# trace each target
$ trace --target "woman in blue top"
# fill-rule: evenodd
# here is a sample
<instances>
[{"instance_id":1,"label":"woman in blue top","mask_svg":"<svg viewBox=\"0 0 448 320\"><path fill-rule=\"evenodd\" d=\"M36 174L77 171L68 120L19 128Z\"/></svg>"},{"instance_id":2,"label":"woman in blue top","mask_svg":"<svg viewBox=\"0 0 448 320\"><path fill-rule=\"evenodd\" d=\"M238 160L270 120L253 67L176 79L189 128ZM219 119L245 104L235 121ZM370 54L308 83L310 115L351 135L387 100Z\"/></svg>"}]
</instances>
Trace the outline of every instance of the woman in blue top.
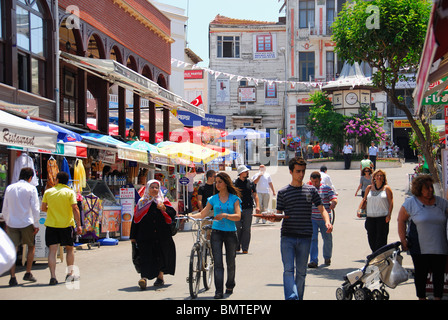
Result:
<instances>
[{"instance_id":1,"label":"woman in blue top","mask_svg":"<svg viewBox=\"0 0 448 320\"><path fill-rule=\"evenodd\" d=\"M232 294L235 283L235 262L236 250L238 243L237 238L235 221L241 220L241 199L240 192L233 184L231 179L228 174L221 172L216 175L215 185L218 193L208 198L207 205L201 212L190 216L194 218L205 218L213 208L214 214L214 220L212 226L211 242L214 261L215 300L223 298L224 269L223 260L223 252L222 248L224 243L226 252L227 274L226 289L225 294Z\"/></svg>"},{"instance_id":2,"label":"woman in blue top","mask_svg":"<svg viewBox=\"0 0 448 320\"><path fill-rule=\"evenodd\" d=\"M433 178L429 175L423 175L415 178L412 183L411 191L414 196L405 200L399 212L398 219L398 232L402 246L403 251L409 251L413 261L415 273L414 279L417 297L421 300L426 300L426 290L428 275L431 269L432 275L434 301L442 299L445 279L445 269L448 253L447 227L448 215L448 201L440 197L434 195Z\"/></svg>"}]
</instances>

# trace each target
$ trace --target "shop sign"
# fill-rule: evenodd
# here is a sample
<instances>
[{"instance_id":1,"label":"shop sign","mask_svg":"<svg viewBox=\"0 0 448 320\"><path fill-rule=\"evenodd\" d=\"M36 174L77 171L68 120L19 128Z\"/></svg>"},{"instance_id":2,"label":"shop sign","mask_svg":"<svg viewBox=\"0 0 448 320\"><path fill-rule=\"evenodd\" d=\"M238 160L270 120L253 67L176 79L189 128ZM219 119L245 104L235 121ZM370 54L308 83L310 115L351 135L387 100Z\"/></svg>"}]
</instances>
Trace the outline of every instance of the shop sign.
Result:
<instances>
[{"instance_id":1,"label":"shop sign","mask_svg":"<svg viewBox=\"0 0 448 320\"><path fill-rule=\"evenodd\" d=\"M120 188L120 198L123 199L134 199L135 195L134 188Z\"/></svg>"},{"instance_id":2,"label":"shop sign","mask_svg":"<svg viewBox=\"0 0 448 320\"><path fill-rule=\"evenodd\" d=\"M238 90L238 102L255 102L257 101L256 96L256 88L254 87L239 87Z\"/></svg>"},{"instance_id":3,"label":"shop sign","mask_svg":"<svg viewBox=\"0 0 448 320\"><path fill-rule=\"evenodd\" d=\"M203 79L203 70L184 70L184 78L185 80L194 79Z\"/></svg>"},{"instance_id":4,"label":"shop sign","mask_svg":"<svg viewBox=\"0 0 448 320\"><path fill-rule=\"evenodd\" d=\"M422 103L424 105L433 105L448 104L448 91L443 91L439 97L437 92L425 97Z\"/></svg>"},{"instance_id":5,"label":"shop sign","mask_svg":"<svg viewBox=\"0 0 448 320\"><path fill-rule=\"evenodd\" d=\"M394 128L411 128L411 124L410 124L409 120L394 120Z\"/></svg>"},{"instance_id":6,"label":"shop sign","mask_svg":"<svg viewBox=\"0 0 448 320\"><path fill-rule=\"evenodd\" d=\"M179 179L179 183L182 185L187 185L189 183L189 179L187 177L183 177Z\"/></svg>"},{"instance_id":7,"label":"shop sign","mask_svg":"<svg viewBox=\"0 0 448 320\"><path fill-rule=\"evenodd\" d=\"M106 163L112 164L116 163L116 152L107 150L99 150L98 155L98 160L103 162Z\"/></svg>"},{"instance_id":8,"label":"shop sign","mask_svg":"<svg viewBox=\"0 0 448 320\"><path fill-rule=\"evenodd\" d=\"M148 155L146 151L144 152L138 150L118 147L118 158L130 161L134 161L142 163L148 163Z\"/></svg>"},{"instance_id":9,"label":"shop sign","mask_svg":"<svg viewBox=\"0 0 448 320\"><path fill-rule=\"evenodd\" d=\"M151 153L149 155L149 163L160 165L168 166L172 166L171 160L167 157L168 156Z\"/></svg>"}]
</instances>

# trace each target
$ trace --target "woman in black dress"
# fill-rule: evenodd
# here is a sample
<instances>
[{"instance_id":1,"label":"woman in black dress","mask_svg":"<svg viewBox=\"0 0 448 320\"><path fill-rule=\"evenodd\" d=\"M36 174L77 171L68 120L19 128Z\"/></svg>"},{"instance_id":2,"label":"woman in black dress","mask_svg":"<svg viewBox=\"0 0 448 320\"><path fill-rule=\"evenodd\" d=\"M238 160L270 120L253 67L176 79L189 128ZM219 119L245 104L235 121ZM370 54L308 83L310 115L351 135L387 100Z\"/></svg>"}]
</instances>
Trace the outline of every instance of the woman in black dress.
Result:
<instances>
[{"instance_id":1,"label":"woman in black dress","mask_svg":"<svg viewBox=\"0 0 448 320\"><path fill-rule=\"evenodd\" d=\"M139 201L136 207L131 229L130 237L131 241L135 243L139 253L139 266L141 277L138 283L142 290L146 289L147 280L157 278L153 286L160 286L164 285L164 274L169 274L174 275L176 263L176 255L175 244L173 240L170 225L176 215L176 211L168 200L163 195L161 189L160 182L156 180L151 180L147 183L144 196Z\"/></svg>"}]
</instances>

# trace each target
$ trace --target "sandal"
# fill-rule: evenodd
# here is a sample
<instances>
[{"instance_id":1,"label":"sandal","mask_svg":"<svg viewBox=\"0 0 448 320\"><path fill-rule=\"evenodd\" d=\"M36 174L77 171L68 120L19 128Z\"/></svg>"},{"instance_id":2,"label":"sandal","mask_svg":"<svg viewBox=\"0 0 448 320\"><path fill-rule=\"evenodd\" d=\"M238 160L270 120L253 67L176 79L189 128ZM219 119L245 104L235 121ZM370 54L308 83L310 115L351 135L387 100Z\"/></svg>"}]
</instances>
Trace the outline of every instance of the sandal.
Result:
<instances>
[{"instance_id":1,"label":"sandal","mask_svg":"<svg viewBox=\"0 0 448 320\"><path fill-rule=\"evenodd\" d=\"M138 283L139 286L141 290L145 290L147 286L147 279L145 278L143 278L139 280Z\"/></svg>"},{"instance_id":2,"label":"sandal","mask_svg":"<svg viewBox=\"0 0 448 320\"><path fill-rule=\"evenodd\" d=\"M154 283L154 286L163 286L164 284L164 280L159 278L158 277Z\"/></svg>"}]
</instances>

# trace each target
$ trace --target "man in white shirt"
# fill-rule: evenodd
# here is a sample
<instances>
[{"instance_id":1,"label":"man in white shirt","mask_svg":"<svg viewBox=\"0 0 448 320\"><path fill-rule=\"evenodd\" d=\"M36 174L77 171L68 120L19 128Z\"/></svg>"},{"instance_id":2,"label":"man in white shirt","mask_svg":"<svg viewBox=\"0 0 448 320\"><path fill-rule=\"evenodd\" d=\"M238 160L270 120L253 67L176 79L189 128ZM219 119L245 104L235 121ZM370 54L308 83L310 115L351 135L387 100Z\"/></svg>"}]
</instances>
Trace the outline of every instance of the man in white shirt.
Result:
<instances>
[{"instance_id":1,"label":"man in white shirt","mask_svg":"<svg viewBox=\"0 0 448 320\"><path fill-rule=\"evenodd\" d=\"M345 164L344 169L346 170L350 169L351 161L352 154L353 148L349 143L350 142L346 141L342 151L343 151L344 163Z\"/></svg>"},{"instance_id":2,"label":"man in white shirt","mask_svg":"<svg viewBox=\"0 0 448 320\"><path fill-rule=\"evenodd\" d=\"M189 182L187 186L188 192L187 204L188 208L186 212L189 213L193 211L192 204L192 199L194 191L194 179L196 175L196 172L195 167L191 167L189 171L185 176L189 179Z\"/></svg>"},{"instance_id":3,"label":"man in white shirt","mask_svg":"<svg viewBox=\"0 0 448 320\"><path fill-rule=\"evenodd\" d=\"M324 142L321 147L322 153L323 151L323 156L324 158L328 158L329 156L329 151L330 145L325 142Z\"/></svg>"},{"instance_id":4,"label":"man in white shirt","mask_svg":"<svg viewBox=\"0 0 448 320\"><path fill-rule=\"evenodd\" d=\"M369 158L372 162L374 167L373 170L376 170L376 161L378 153L378 146L377 148L372 140L371 145L369 148Z\"/></svg>"},{"instance_id":5,"label":"man in white shirt","mask_svg":"<svg viewBox=\"0 0 448 320\"><path fill-rule=\"evenodd\" d=\"M266 170L265 166L262 163L259 168L259 172L251 179L256 184L256 188L259 199L260 205L260 212L264 212L268 209L270 196L269 193L269 189L271 189L274 197L276 195L275 191L270 175ZM256 222L257 224L261 218L257 217ZM265 223L265 220L262 221Z\"/></svg>"},{"instance_id":6,"label":"man in white shirt","mask_svg":"<svg viewBox=\"0 0 448 320\"><path fill-rule=\"evenodd\" d=\"M335 187L332 182L331 177L327 174L327 170L328 170L326 166L321 166L320 169L321 180L321 184L323 184L329 186L333 191L335 195L339 195L338 194L335 189Z\"/></svg>"},{"instance_id":7,"label":"man in white shirt","mask_svg":"<svg viewBox=\"0 0 448 320\"><path fill-rule=\"evenodd\" d=\"M2 211L7 228L7 232L17 250L18 246L25 243L28 247L26 271L23 280L34 282L37 281L31 273L31 270L34 259L35 249L35 236L39 230L39 223L40 209L38 195L36 187L31 184L34 175L34 171L31 167L26 167L21 169L18 182L10 185L6 188ZM9 283L10 286L15 286L18 284L15 276L15 264L10 270L11 276Z\"/></svg>"}]
</instances>

